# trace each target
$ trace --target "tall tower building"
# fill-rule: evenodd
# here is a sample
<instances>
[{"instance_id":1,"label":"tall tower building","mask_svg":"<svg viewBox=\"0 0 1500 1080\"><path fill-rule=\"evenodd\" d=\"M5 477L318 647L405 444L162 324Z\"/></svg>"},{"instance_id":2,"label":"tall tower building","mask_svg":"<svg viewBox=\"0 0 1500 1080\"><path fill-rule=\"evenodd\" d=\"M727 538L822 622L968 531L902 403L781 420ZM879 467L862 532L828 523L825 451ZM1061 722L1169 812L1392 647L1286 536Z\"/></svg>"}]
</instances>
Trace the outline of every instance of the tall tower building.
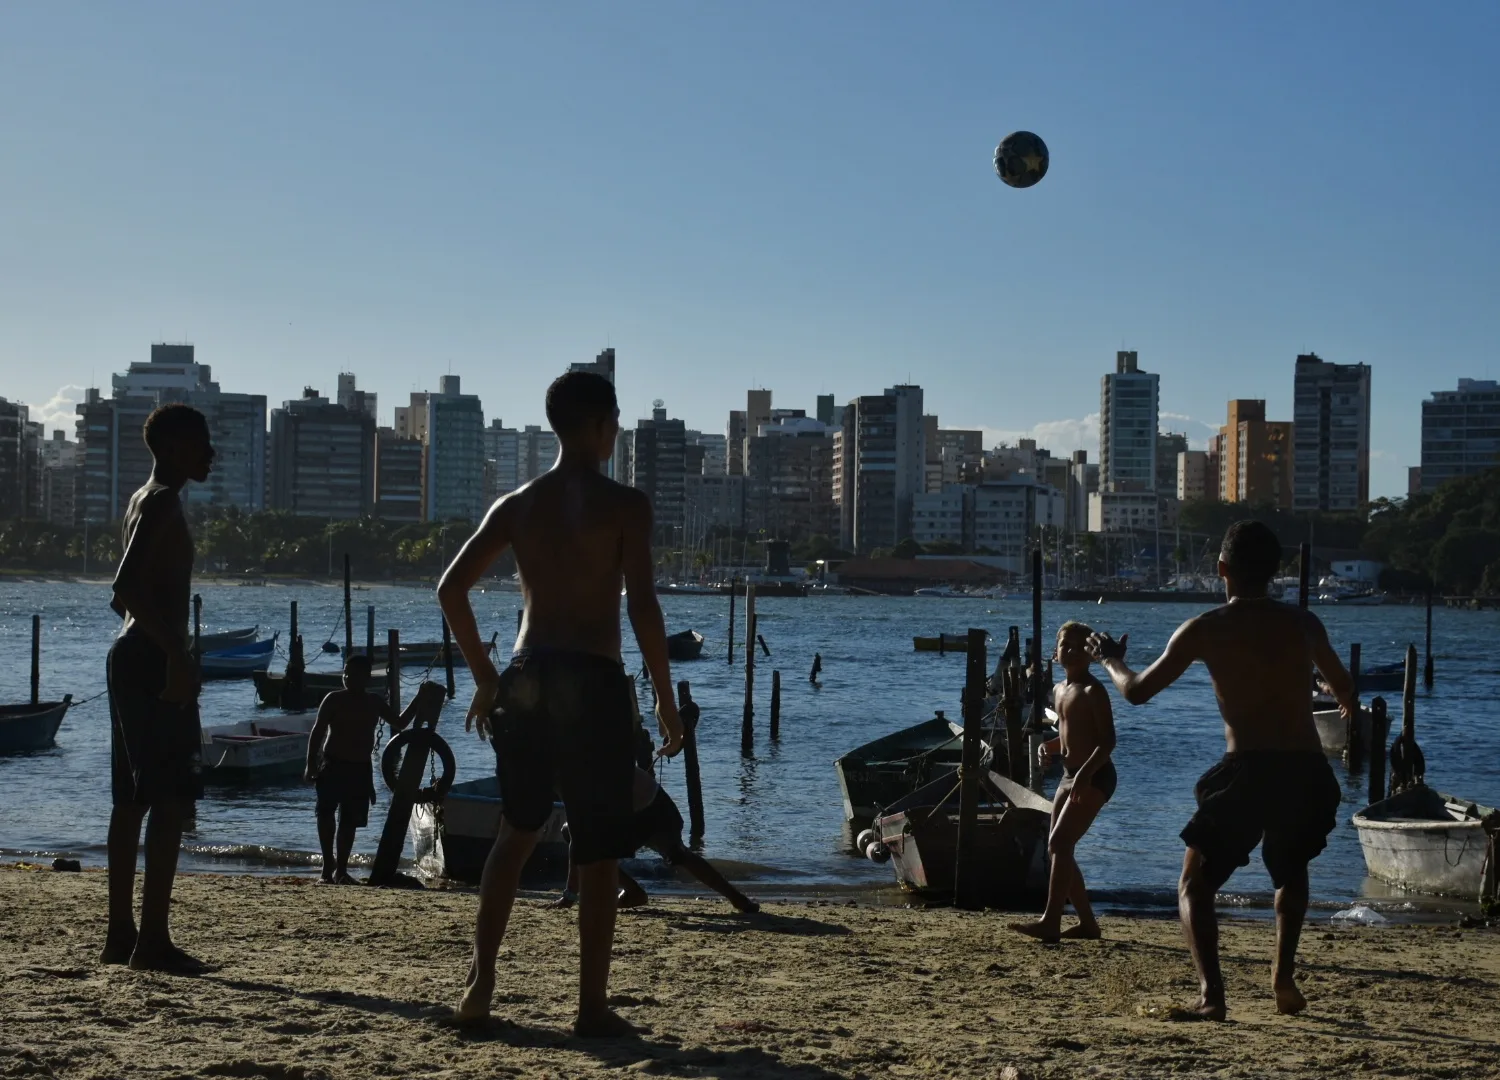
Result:
<instances>
[{"instance_id":1,"label":"tall tower building","mask_svg":"<svg viewBox=\"0 0 1500 1080\"><path fill-rule=\"evenodd\" d=\"M850 402L843 412L841 431L836 442L838 458L831 473L836 486L842 547L862 553L891 546L911 535L913 498L922 493L925 465L922 413L922 389L918 386L899 386L888 389L885 394L859 397Z\"/></svg>"},{"instance_id":2,"label":"tall tower building","mask_svg":"<svg viewBox=\"0 0 1500 1080\"><path fill-rule=\"evenodd\" d=\"M1324 361L1315 354L1302 354L1296 358L1294 379L1293 506L1296 511L1358 511L1369 501L1370 367L1366 364L1335 364Z\"/></svg>"},{"instance_id":3,"label":"tall tower building","mask_svg":"<svg viewBox=\"0 0 1500 1080\"><path fill-rule=\"evenodd\" d=\"M1100 491L1154 491L1157 483L1157 443L1159 400L1159 375L1139 370L1137 351L1119 351L1116 372L1103 376L1101 384L1100 429Z\"/></svg>"},{"instance_id":4,"label":"tall tower building","mask_svg":"<svg viewBox=\"0 0 1500 1080\"><path fill-rule=\"evenodd\" d=\"M376 440L374 419L366 412L348 409L321 396L315 389L307 388L299 400L286 401L281 408L272 410L270 418L272 507L300 516L354 520L373 512L375 504Z\"/></svg>"},{"instance_id":5,"label":"tall tower building","mask_svg":"<svg viewBox=\"0 0 1500 1080\"><path fill-rule=\"evenodd\" d=\"M631 458L631 485L645 492L651 501L655 526L660 542L669 543L673 541L674 530L684 525L686 462L686 429L682 419L669 419L662 401L654 402L652 418L639 420L633 435Z\"/></svg>"},{"instance_id":6,"label":"tall tower building","mask_svg":"<svg viewBox=\"0 0 1500 1080\"><path fill-rule=\"evenodd\" d=\"M1436 391L1422 405L1421 459L1417 481L1420 492L1432 492L1449 480L1500 467L1500 384L1492 380L1459 379L1457 391Z\"/></svg>"},{"instance_id":7,"label":"tall tower building","mask_svg":"<svg viewBox=\"0 0 1500 1080\"><path fill-rule=\"evenodd\" d=\"M440 376L440 392L427 395L425 428L426 440L426 520L439 522L455 519L477 523L486 509L484 486L485 466L485 442L482 407L478 396L461 393L459 375Z\"/></svg>"},{"instance_id":8,"label":"tall tower building","mask_svg":"<svg viewBox=\"0 0 1500 1080\"><path fill-rule=\"evenodd\" d=\"M1293 508L1293 423L1266 421L1264 400L1236 399L1228 403L1227 423L1220 429L1218 490L1221 501L1271 505L1285 509Z\"/></svg>"}]
</instances>

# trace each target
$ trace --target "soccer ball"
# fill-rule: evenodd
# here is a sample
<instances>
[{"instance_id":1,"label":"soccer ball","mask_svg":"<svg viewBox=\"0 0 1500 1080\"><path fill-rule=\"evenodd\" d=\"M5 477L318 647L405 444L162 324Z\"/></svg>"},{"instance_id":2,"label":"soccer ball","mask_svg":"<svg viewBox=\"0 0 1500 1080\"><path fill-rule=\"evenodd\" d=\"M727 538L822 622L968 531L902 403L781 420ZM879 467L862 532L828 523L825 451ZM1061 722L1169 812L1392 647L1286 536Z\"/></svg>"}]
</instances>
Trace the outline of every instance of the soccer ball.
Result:
<instances>
[{"instance_id":1,"label":"soccer ball","mask_svg":"<svg viewBox=\"0 0 1500 1080\"><path fill-rule=\"evenodd\" d=\"M1049 162L1049 155L1046 145L1040 137L1028 131L1017 131L1004 138L996 149L994 157L995 171L999 178L1009 186L1016 188L1027 188L1039 182L1046 174Z\"/></svg>"}]
</instances>

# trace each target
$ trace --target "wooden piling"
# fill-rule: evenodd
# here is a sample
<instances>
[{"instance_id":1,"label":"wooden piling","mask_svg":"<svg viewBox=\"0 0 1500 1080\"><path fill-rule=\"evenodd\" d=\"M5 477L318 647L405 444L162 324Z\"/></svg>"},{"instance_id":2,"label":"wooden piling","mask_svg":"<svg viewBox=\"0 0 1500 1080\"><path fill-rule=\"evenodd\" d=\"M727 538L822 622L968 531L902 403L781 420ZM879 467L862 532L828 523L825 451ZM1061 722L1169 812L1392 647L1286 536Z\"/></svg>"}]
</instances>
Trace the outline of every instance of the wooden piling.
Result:
<instances>
[{"instance_id":1,"label":"wooden piling","mask_svg":"<svg viewBox=\"0 0 1500 1080\"><path fill-rule=\"evenodd\" d=\"M40 703L40 642L41 620L39 613L32 616L31 637L30 699L32 706Z\"/></svg>"},{"instance_id":2,"label":"wooden piling","mask_svg":"<svg viewBox=\"0 0 1500 1080\"><path fill-rule=\"evenodd\" d=\"M773 670L772 677L769 729L769 736L772 741L779 741L781 678L780 670Z\"/></svg>"},{"instance_id":3,"label":"wooden piling","mask_svg":"<svg viewBox=\"0 0 1500 1080\"><path fill-rule=\"evenodd\" d=\"M679 715L683 724L684 740L683 747L685 780L687 788L690 827L689 832L690 843L695 845L701 842L704 832L704 809L699 766L696 732L701 713L700 707L692 699L688 680L677 683Z\"/></svg>"},{"instance_id":4,"label":"wooden piling","mask_svg":"<svg viewBox=\"0 0 1500 1080\"><path fill-rule=\"evenodd\" d=\"M1415 737L1415 700L1418 671L1417 651L1414 645L1409 645L1406 653L1403 699L1402 731L1391 747L1390 766L1390 793L1395 794L1424 781L1425 763Z\"/></svg>"},{"instance_id":5,"label":"wooden piling","mask_svg":"<svg viewBox=\"0 0 1500 1080\"><path fill-rule=\"evenodd\" d=\"M280 707L289 710L299 710L304 708L303 693L305 662L299 629L298 612L298 602L294 599L290 604L288 657L281 690Z\"/></svg>"},{"instance_id":6,"label":"wooden piling","mask_svg":"<svg viewBox=\"0 0 1500 1080\"><path fill-rule=\"evenodd\" d=\"M353 645L352 630L352 605L351 566L349 553L345 553L343 557L343 593L345 638L344 655L346 659L352 654Z\"/></svg>"},{"instance_id":7,"label":"wooden piling","mask_svg":"<svg viewBox=\"0 0 1500 1080\"><path fill-rule=\"evenodd\" d=\"M1346 745L1344 755L1345 764L1352 769L1357 769L1363 759L1364 748L1361 741L1361 714L1359 702L1359 686L1361 655L1361 643L1353 643L1350 647L1350 660L1349 669L1352 682L1354 702L1353 712L1346 726Z\"/></svg>"},{"instance_id":8,"label":"wooden piling","mask_svg":"<svg viewBox=\"0 0 1500 1080\"><path fill-rule=\"evenodd\" d=\"M1042 734L1045 724L1045 703L1046 691L1041 660L1042 650L1042 553L1039 547L1032 554L1032 616L1033 644L1031 674L1032 705L1029 729L1028 754L1031 790L1041 792L1043 784L1044 771L1037 761L1037 751L1042 741Z\"/></svg>"},{"instance_id":9,"label":"wooden piling","mask_svg":"<svg viewBox=\"0 0 1500 1080\"><path fill-rule=\"evenodd\" d=\"M980 791L980 765L984 704L986 693L986 631L970 627L968 634L968 647L963 702L963 730L960 775L960 801L955 864L954 903L959 909L976 910L982 906L978 886L977 820Z\"/></svg>"},{"instance_id":10,"label":"wooden piling","mask_svg":"<svg viewBox=\"0 0 1500 1080\"><path fill-rule=\"evenodd\" d=\"M742 721L741 744L742 754L748 756L753 754L753 731L754 711L753 707L755 658L754 640L755 634L755 615L754 611L755 591L753 584L747 584L745 602L746 614L745 682Z\"/></svg>"},{"instance_id":11,"label":"wooden piling","mask_svg":"<svg viewBox=\"0 0 1500 1080\"><path fill-rule=\"evenodd\" d=\"M375 608L373 604L368 604L367 609L366 646L366 655L374 664L375 620Z\"/></svg>"},{"instance_id":12,"label":"wooden piling","mask_svg":"<svg viewBox=\"0 0 1500 1080\"><path fill-rule=\"evenodd\" d=\"M1028 743L1024 728L1023 701L1023 679L1019 628L1012 625L1009 629L1009 637L1006 653L1010 658L1004 674L1004 709L1007 737L1007 749L1008 777L1019 783L1029 781L1029 767L1026 756Z\"/></svg>"},{"instance_id":13,"label":"wooden piling","mask_svg":"<svg viewBox=\"0 0 1500 1080\"><path fill-rule=\"evenodd\" d=\"M1299 585L1298 604L1303 611L1309 607L1309 601L1311 558L1311 548L1309 543L1304 542L1299 545Z\"/></svg>"},{"instance_id":14,"label":"wooden piling","mask_svg":"<svg viewBox=\"0 0 1500 1080\"><path fill-rule=\"evenodd\" d=\"M392 709L399 711L401 707L399 646L399 631L391 627L388 631L387 650L387 691L389 703Z\"/></svg>"},{"instance_id":15,"label":"wooden piling","mask_svg":"<svg viewBox=\"0 0 1500 1080\"><path fill-rule=\"evenodd\" d=\"M294 642L299 637L298 616L298 602L294 599L290 603L289 639Z\"/></svg>"},{"instance_id":16,"label":"wooden piling","mask_svg":"<svg viewBox=\"0 0 1500 1080\"><path fill-rule=\"evenodd\" d=\"M1371 730L1368 763L1367 802L1372 804L1386 798L1385 787L1387 744L1389 725L1387 705L1383 697L1377 696L1371 702Z\"/></svg>"},{"instance_id":17,"label":"wooden piling","mask_svg":"<svg viewBox=\"0 0 1500 1080\"><path fill-rule=\"evenodd\" d=\"M735 607L737 579L732 577L730 585L729 594L728 641L728 647L727 662L732 666L734 649Z\"/></svg>"},{"instance_id":18,"label":"wooden piling","mask_svg":"<svg viewBox=\"0 0 1500 1080\"><path fill-rule=\"evenodd\" d=\"M763 636L757 632L756 639L761 649L764 656L769 658L771 654Z\"/></svg>"},{"instance_id":19,"label":"wooden piling","mask_svg":"<svg viewBox=\"0 0 1500 1080\"><path fill-rule=\"evenodd\" d=\"M442 617L442 641L443 659L445 674L445 689L448 700L452 700L456 692L452 651L451 631L445 617Z\"/></svg>"},{"instance_id":20,"label":"wooden piling","mask_svg":"<svg viewBox=\"0 0 1500 1080\"><path fill-rule=\"evenodd\" d=\"M1423 675L1423 681L1426 689L1431 690L1434 678L1432 644L1432 629L1433 587L1430 580L1426 588L1425 601L1425 659Z\"/></svg>"}]
</instances>

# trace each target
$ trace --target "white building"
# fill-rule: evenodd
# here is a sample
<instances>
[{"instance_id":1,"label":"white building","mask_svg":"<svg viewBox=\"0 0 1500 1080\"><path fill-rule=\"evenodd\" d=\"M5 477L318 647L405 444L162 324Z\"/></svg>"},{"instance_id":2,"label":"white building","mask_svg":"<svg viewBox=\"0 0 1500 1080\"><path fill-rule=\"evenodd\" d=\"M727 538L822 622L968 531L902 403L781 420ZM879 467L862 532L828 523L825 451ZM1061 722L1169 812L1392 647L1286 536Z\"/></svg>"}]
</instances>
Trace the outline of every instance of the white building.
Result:
<instances>
[{"instance_id":1,"label":"white building","mask_svg":"<svg viewBox=\"0 0 1500 1080\"><path fill-rule=\"evenodd\" d=\"M376 393L359 390L356 384L356 375L352 373L339 373L337 384L337 404L352 411L365 413L378 422L378 397Z\"/></svg>"},{"instance_id":2,"label":"white building","mask_svg":"<svg viewBox=\"0 0 1500 1080\"><path fill-rule=\"evenodd\" d=\"M1169 524L1162 516L1162 499L1157 493L1149 491L1098 491L1089 495L1088 532L1112 534L1151 531Z\"/></svg>"},{"instance_id":3,"label":"white building","mask_svg":"<svg viewBox=\"0 0 1500 1080\"><path fill-rule=\"evenodd\" d=\"M953 543L967 550L972 533L972 512L973 486L954 484L935 492L926 492L914 498L912 514L912 539L924 546L936 543Z\"/></svg>"},{"instance_id":4,"label":"white building","mask_svg":"<svg viewBox=\"0 0 1500 1080\"><path fill-rule=\"evenodd\" d=\"M456 519L476 523L481 519L487 507L484 483L486 456L482 405L478 397L461 393L459 375L440 376L440 392L426 395L426 520L439 522Z\"/></svg>"},{"instance_id":5,"label":"white building","mask_svg":"<svg viewBox=\"0 0 1500 1080\"><path fill-rule=\"evenodd\" d=\"M1209 481L1210 456L1207 451L1196 451L1190 450L1177 453L1177 497L1179 501L1200 501L1207 498L1210 490ZM1217 490L1217 482L1212 487Z\"/></svg>"},{"instance_id":6,"label":"white building","mask_svg":"<svg viewBox=\"0 0 1500 1080\"><path fill-rule=\"evenodd\" d=\"M1131 491L1154 491L1157 483L1156 467L1159 399L1159 375L1138 370L1136 351L1117 352L1117 372L1103 376L1101 384L1100 439L1100 466L1099 485L1102 490Z\"/></svg>"},{"instance_id":7,"label":"white building","mask_svg":"<svg viewBox=\"0 0 1500 1080\"><path fill-rule=\"evenodd\" d=\"M1041 527L1062 527L1066 513L1066 495L1054 487L1026 478L974 485L952 485L938 492L920 494L913 501L913 539L921 544L956 543L964 552L989 553L1003 561L995 564L1014 574L1026 574L1028 555Z\"/></svg>"}]
</instances>

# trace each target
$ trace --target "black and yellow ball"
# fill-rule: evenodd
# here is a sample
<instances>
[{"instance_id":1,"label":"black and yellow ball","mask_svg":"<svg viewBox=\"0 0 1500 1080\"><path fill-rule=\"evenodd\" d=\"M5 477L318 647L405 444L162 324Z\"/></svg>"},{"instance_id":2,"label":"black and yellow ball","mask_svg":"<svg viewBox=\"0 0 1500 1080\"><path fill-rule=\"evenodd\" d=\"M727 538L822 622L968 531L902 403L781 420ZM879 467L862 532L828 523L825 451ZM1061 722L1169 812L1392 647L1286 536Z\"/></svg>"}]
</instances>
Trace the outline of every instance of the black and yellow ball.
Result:
<instances>
[{"instance_id":1,"label":"black and yellow ball","mask_svg":"<svg viewBox=\"0 0 1500 1080\"><path fill-rule=\"evenodd\" d=\"M995 174L1007 185L1016 188L1027 188L1039 182L1047 173L1049 162L1049 154L1045 143L1039 136L1027 131L1017 131L1005 137L996 149L994 157Z\"/></svg>"}]
</instances>

